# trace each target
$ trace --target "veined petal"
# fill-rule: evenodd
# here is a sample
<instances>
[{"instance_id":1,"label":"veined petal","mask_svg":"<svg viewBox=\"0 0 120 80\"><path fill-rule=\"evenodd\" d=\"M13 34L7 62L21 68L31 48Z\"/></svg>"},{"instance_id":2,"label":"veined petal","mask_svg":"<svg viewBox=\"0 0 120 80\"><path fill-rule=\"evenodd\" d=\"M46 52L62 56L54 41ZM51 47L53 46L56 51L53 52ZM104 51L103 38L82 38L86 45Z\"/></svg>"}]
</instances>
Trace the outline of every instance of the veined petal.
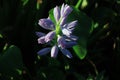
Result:
<instances>
[{"instance_id":1,"label":"veined petal","mask_svg":"<svg viewBox=\"0 0 120 80\"><path fill-rule=\"evenodd\" d=\"M75 41L79 38L78 37L74 35L71 35L67 36L68 38L74 41Z\"/></svg>"},{"instance_id":2,"label":"veined petal","mask_svg":"<svg viewBox=\"0 0 120 80\"><path fill-rule=\"evenodd\" d=\"M44 48L40 50L36 53L39 55L44 55L50 52L51 48Z\"/></svg>"},{"instance_id":3,"label":"veined petal","mask_svg":"<svg viewBox=\"0 0 120 80\"><path fill-rule=\"evenodd\" d=\"M55 45L54 45L51 50L51 57L56 58L58 53L58 47Z\"/></svg>"},{"instance_id":4,"label":"veined petal","mask_svg":"<svg viewBox=\"0 0 120 80\"><path fill-rule=\"evenodd\" d=\"M61 49L61 51L66 57L71 58L72 58L72 55L70 51L66 49Z\"/></svg>"},{"instance_id":5,"label":"veined petal","mask_svg":"<svg viewBox=\"0 0 120 80\"><path fill-rule=\"evenodd\" d=\"M41 36L43 37L38 38L38 44L42 44L46 43L45 38L45 36Z\"/></svg>"},{"instance_id":6,"label":"veined petal","mask_svg":"<svg viewBox=\"0 0 120 80\"><path fill-rule=\"evenodd\" d=\"M62 31L63 34L67 36L71 35L72 33L73 32L65 28L63 28Z\"/></svg>"},{"instance_id":7,"label":"veined petal","mask_svg":"<svg viewBox=\"0 0 120 80\"><path fill-rule=\"evenodd\" d=\"M57 5L54 9L54 15L56 22L58 22L60 18L60 9Z\"/></svg>"},{"instance_id":8,"label":"veined petal","mask_svg":"<svg viewBox=\"0 0 120 80\"><path fill-rule=\"evenodd\" d=\"M55 26L53 22L49 19L40 19L38 24L43 28L49 30L54 30L55 28Z\"/></svg>"},{"instance_id":9,"label":"veined petal","mask_svg":"<svg viewBox=\"0 0 120 80\"><path fill-rule=\"evenodd\" d=\"M67 23L69 24L65 27L70 30L74 30L74 29L77 24L77 20L76 20L74 21L73 21L69 23Z\"/></svg>"},{"instance_id":10,"label":"veined petal","mask_svg":"<svg viewBox=\"0 0 120 80\"><path fill-rule=\"evenodd\" d=\"M39 37L45 36L45 33L40 32L36 32L36 35Z\"/></svg>"},{"instance_id":11,"label":"veined petal","mask_svg":"<svg viewBox=\"0 0 120 80\"><path fill-rule=\"evenodd\" d=\"M55 31L52 31L48 33L45 37L45 41L48 42L52 40L55 36L56 32L55 34Z\"/></svg>"}]
</instances>

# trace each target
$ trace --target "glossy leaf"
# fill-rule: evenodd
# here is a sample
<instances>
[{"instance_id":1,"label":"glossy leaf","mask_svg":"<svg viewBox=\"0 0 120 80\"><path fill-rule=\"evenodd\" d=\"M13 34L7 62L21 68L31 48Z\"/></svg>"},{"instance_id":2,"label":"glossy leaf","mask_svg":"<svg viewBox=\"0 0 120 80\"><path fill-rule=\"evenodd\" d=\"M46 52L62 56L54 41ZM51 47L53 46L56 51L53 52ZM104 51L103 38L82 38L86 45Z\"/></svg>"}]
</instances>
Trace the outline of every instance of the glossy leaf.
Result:
<instances>
[{"instance_id":1,"label":"glossy leaf","mask_svg":"<svg viewBox=\"0 0 120 80\"><path fill-rule=\"evenodd\" d=\"M74 31L74 34L79 37L78 40L78 45L73 47L73 49L78 57L81 59L84 59L87 53L87 48L86 50L88 37L91 32L92 28L92 23L93 23L91 19L84 13L73 7L73 11L72 12L68 17L68 22L75 20L78 20L78 23Z\"/></svg>"}]
</instances>

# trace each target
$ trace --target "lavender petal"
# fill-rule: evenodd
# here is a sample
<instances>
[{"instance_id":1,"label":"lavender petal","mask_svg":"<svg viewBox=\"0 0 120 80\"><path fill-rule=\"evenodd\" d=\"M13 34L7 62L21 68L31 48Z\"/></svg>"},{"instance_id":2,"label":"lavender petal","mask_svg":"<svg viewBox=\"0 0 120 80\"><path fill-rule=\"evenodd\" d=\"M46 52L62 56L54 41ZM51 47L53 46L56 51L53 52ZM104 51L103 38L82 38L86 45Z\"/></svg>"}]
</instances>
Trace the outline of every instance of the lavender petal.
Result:
<instances>
[{"instance_id":1,"label":"lavender petal","mask_svg":"<svg viewBox=\"0 0 120 80\"><path fill-rule=\"evenodd\" d=\"M59 36L58 37L57 41L58 43L58 47L65 48L65 39L63 37Z\"/></svg>"},{"instance_id":2,"label":"lavender petal","mask_svg":"<svg viewBox=\"0 0 120 80\"><path fill-rule=\"evenodd\" d=\"M40 50L36 53L39 55L44 55L50 52L51 48L44 48Z\"/></svg>"},{"instance_id":3,"label":"lavender petal","mask_svg":"<svg viewBox=\"0 0 120 80\"><path fill-rule=\"evenodd\" d=\"M62 31L63 34L67 36L71 35L72 33L73 32L65 28L63 28Z\"/></svg>"},{"instance_id":4,"label":"lavender petal","mask_svg":"<svg viewBox=\"0 0 120 80\"><path fill-rule=\"evenodd\" d=\"M54 45L51 50L51 57L56 58L58 53L58 47L55 45Z\"/></svg>"},{"instance_id":5,"label":"lavender petal","mask_svg":"<svg viewBox=\"0 0 120 80\"><path fill-rule=\"evenodd\" d=\"M55 36L55 31L52 31L48 33L45 37L45 41L48 42L52 40Z\"/></svg>"},{"instance_id":6,"label":"lavender petal","mask_svg":"<svg viewBox=\"0 0 120 80\"><path fill-rule=\"evenodd\" d=\"M38 44L42 44L46 43L45 38L45 36L41 36L43 37L38 38Z\"/></svg>"},{"instance_id":7,"label":"lavender petal","mask_svg":"<svg viewBox=\"0 0 120 80\"><path fill-rule=\"evenodd\" d=\"M62 18L65 17L65 18L72 12L72 8L70 7L71 6L65 5L64 12L62 16L61 14Z\"/></svg>"},{"instance_id":8,"label":"lavender petal","mask_svg":"<svg viewBox=\"0 0 120 80\"><path fill-rule=\"evenodd\" d=\"M56 22L58 22L60 18L60 9L57 5L54 9L54 15Z\"/></svg>"},{"instance_id":9,"label":"lavender petal","mask_svg":"<svg viewBox=\"0 0 120 80\"><path fill-rule=\"evenodd\" d=\"M46 36L45 35L45 33L39 32L35 32L38 37Z\"/></svg>"},{"instance_id":10,"label":"lavender petal","mask_svg":"<svg viewBox=\"0 0 120 80\"><path fill-rule=\"evenodd\" d=\"M64 18L62 17L64 13L64 6L65 8L64 2L61 7L61 17Z\"/></svg>"},{"instance_id":11,"label":"lavender petal","mask_svg":"<svg viewBox=\"0 0 120 80\"><path fill-rule=\"evenodd\" d=\"M54 30L55 28L55 26L53 22L49 19L40 19L38 24L43 28L49 30Z\"/></svg>"},{"instance_id":12,"label":"lavender petal","mask_svg":"<svg viewBox=\"0 0 120 80\"><path fill-rule=\"evenodd\" d=\"M74 35L70 35L68 36L67 36L70 40L77 41L78 39L78 37Z\"/></svg>"},{"instance_id":13,"label":"lavender petal","mask_svg":"<svg viewBox=\"0 0 120 80\"><path fill-rule=\"evenodd\" d=\"M68 22L67 29L70 30L74 30L74 29L77 24L77 20L73 21L69 23Z\"/></svg>"},{"instance_id":14,"label":"lavender petal","mask_svg":"<svg viewBox=\"0 0 120 80\"><path fill-rule=\"evenodd\" d=\"M65 43L65 48L70 48L78 44L76 43L78 42L72 41L68 42Z\"/></svg>"},{"instance_id":15,"label":"lavender petal","mask_svg":"<svg viewBox=\"0 0 120 80\"><path fill-rule=\"evenodd\" d=\"M61 49L61 51L66 57L71 58L72 58L72 55L70 51L66 49Z\"/></svg>"},{"instance_id":16,"label":"lavender petal","mask_svg":"<svg viewBox=\"0 0 120 80\"><path fill-rule=\"evenodd\" d=\"M66 23L66 19L68 19L64 17L62 18L61 19L60 26L62 26Z\"/></svg>"}]
</instances>

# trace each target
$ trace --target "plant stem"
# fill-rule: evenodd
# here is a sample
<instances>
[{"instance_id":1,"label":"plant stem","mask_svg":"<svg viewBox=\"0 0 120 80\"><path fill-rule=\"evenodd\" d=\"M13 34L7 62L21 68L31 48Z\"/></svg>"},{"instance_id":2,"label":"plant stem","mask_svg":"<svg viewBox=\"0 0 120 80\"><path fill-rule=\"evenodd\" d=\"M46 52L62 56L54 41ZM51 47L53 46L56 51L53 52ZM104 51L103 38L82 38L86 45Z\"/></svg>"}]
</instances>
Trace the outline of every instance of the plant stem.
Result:
<instances>
[{"instance_id":1,"label":"plant stem","mask_svg":"<svg viewBox=\"0 0 120 80\"><path fill-rule=\"evenodd\" d=\"M78 0L77 5L76 3L75 8L77 8L77 10L80 6L83 0Z\"/></svg>"},{"instance_id":2,"label":"plant stem","mask_svg":"<svg viewBox=\"0 0 120 80\"><path fill-rule=\"evenodd\" d=\"M98 75L98 71L95 64L94 64L92 60L88 59L87 58L88 61L93 67L95 71L96 75Z\"/></svg>"}]
</instances>

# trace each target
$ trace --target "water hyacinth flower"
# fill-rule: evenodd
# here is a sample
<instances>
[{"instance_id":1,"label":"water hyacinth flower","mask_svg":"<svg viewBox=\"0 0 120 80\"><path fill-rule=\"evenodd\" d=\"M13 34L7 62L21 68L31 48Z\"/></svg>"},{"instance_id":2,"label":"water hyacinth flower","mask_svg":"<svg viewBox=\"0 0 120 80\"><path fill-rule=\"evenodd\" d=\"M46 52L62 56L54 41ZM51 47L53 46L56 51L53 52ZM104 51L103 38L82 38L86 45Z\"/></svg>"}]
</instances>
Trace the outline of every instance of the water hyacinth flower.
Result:
<instances>
[{"instance_id":1,"label":"water hyacinth flower","mask_svg":"<svg viewBox=\"0 0 120 80\"><path fill-rule=\"evenodd\" d=\"M49 18L40 19L38 23L41 27L47 30L51 30L50 32L46 34L41 32L36 32L36 34L39 38L38 39L38 44L46 44L44 43L48 44L48 42L50 46L53 46L51 47L43 48L42 50L38 51L38 55L44 55L50 52L51 50L51 57L55 58L56 57L57 57L59 49L63 54L64 55L69 58L72 58L72 54L71 53L67 48L70 48L77 44L76 39L77 41L78 37L73 35L72 36L73 29L74 31L76 24L77 26L77 20L69 22L69 23L66 22L68 15L72 12L72 8L68 5L66 4L62 4L61 9L59 8L61 7L56 6L53 11L53 14L56 22L54 24L53 21L48 17Z\"/></svg>"}]
</instances>

